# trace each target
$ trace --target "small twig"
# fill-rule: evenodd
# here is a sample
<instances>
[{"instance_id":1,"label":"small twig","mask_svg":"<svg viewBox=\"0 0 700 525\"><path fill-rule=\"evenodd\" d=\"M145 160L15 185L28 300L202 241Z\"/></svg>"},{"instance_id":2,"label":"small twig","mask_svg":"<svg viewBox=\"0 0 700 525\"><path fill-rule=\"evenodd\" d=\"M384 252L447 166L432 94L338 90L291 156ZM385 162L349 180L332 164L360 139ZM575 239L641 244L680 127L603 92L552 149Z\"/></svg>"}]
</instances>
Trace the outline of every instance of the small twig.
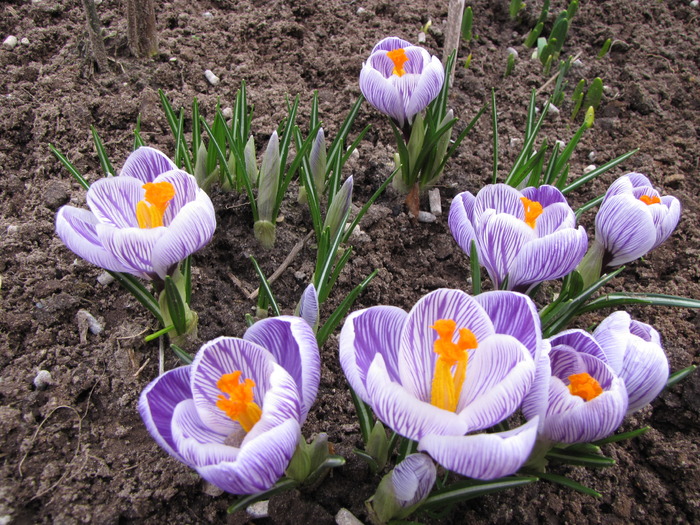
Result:
<instances>
[{"instance_id":1,"label":"small twig","mask_svg":"<svg viewBox=\"0 0 700 525\"><path fill-rule=\"evenodd\" d=\"M545 89L553 82L556 80L559 75L559 72L555 74L548 80L542 86L536 90L536 94L538 94L538 95ZM582 53L578 52L572 59L572 63L580 57Z\"/></svg>"},{"instance_id":2,"label":"small twig","mask_svg":"<svg viewBox=\"0 0 700 525\"><path fill-rule=\"evenodd\" d=\"M164 337L162 336L158 338L159 342L159 376L162 376L164 373Z\"/></svg>"},{"instance_id":3,"label":"small twig","mask_svg":"<svg viewBox=\"0 0 700 525\"><path fill-rule=\"evenodd\" d=\"M245 297L250 296L252 292L247 288L241 280L236 277L233 273L229 272L228 275L231 280L233 283Z\"/></svg>"},{"instance_id":4,"label":"small twig","mask_svg":"<svg viewBox=\"0 0 700 525\"><path fill-rule=\"evenodd\" d=\"M143 365L135 372L134 377L138 377L140 374L145 368L149 363L151 358L147 358Z\"/></svg>"},{"instance_id":5,"label":"small twig","mask_svg":"<svg viewBox=\"0 0 700 525\"><path fill-rule=\"evenodd\" d=\"M301 240L293 247L288 256L268 280L269 283L274 282L288 267L299 252L301 251L305 244L311 237L314 231L312 230ZM259 287L255 291L248 295L248 299L252 300L257 298L259 294Z\"/></svg>"}]
</instances>

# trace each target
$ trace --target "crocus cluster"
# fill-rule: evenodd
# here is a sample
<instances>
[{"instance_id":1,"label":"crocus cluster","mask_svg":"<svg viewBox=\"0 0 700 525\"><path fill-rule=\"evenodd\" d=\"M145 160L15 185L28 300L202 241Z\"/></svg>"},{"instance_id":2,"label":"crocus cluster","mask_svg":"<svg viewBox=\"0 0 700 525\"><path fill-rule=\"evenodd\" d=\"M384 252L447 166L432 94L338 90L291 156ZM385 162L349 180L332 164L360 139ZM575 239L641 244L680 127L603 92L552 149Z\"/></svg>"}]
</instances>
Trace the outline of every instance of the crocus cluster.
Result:
<instances>
[{"instance_id":1,"label":"crocus cluster","mask_svg":"<svg viewBox=\"0 0 700 525\"><path fill-rule=\"evenodd\" d=\"M139 410L148 430L159 445L175 458L194 469L205 479L223 490L235 494L253 494L270 488L283 474L297 446L300 436L300 429L316 396L320 378L320 358L314 333L306 321L299 317L281 316L260 321L249 328L242 338L221 337L203 345L191 364L171 370L150 383L140 395Z\"/></svg>"},{"instance_id":2,"label":"crocus cluster","mask_svg":"<svg viewBox=\"0 0 700 525\"><path fill-rule=\"evenodd\" d=\"M479 261L486 269L496 288L502 288L506 284L507 289L524 291L541 282L562 277L574 270L587 251L587 235L582 226L576 227L576 218L561 192L555 187L547 185L526 188L520 191L505 184L486 185L475 196L468 192L459 193L451 204L448 221L451 232L460 248L469 254L472 242L475 242Z\"/></svg>"},{"instance_id":3,"label":"crocus cluster","mask_svg":"<svg viewBox=\"0 0 700 525\"><path fill-rule=\"evenodd\" d=\"M199 188L194 177L181 170L160 151L142 146L130 155L118 176L99 179L90 186L86 198L89 210L68 206L61 207L56 218L56 231L68 248L87 261L111 271L129 273L145 279L163 279L174 272L179 262L206 245L212 238L216 225L214 208L207 194Z\"/></svg>"}]
</instances>

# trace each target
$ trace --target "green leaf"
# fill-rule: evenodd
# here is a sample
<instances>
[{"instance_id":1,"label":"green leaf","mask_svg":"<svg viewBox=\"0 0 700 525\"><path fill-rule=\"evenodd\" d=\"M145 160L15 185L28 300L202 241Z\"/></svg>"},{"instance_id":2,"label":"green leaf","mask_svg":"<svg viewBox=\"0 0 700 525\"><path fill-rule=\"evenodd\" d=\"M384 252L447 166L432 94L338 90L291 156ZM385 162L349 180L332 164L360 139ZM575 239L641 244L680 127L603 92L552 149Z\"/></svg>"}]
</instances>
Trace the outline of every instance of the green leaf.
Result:
<instances>
[{"instance_id":1,"label":"green leaf","mask_svg":"<svg viewBox=\"0 0 700 525\"><path fill-rule=\"evenodd\" d=\"M591 454L568 449L560 449L556 448L551 450L546 454L546 458L551 461L573 465L600 468L612 466L616 463L614 459L606 457L601 454Z\"/></svg>"},{"instance_id":2,"label":"green leaf","mask_svg":"<svg viewBox=\"0 0 700 525\"><path fill-rule=\"evenodd\" d=\"M524 42L524 45L529 48L533 47L537 41L544 27L544 22L538 22L532 30L528 34Z\"/></svg>"},{"instance_id":3,"label":"green leaf","mask_svg":"<svg viewBox=\"0 0 700 525\"><path fill-rule=\"evenodd\" d=\"M227 509L227 513L231 514L239 510L243 510L253 503L270 499L273 496L296 488L300 484L296 481L288 478L284 478L279 481L271 488L265 491L255 494L243 497L239 499Z\"/></svg>"},{"instance_id":4,"label":"green leaf","mask_svg":"<svg viewBox=\"0 0 700 525\"><path fill-rule=\"evenodd\" d=\"M596 497L603 497L600 493L577 482L563 476L551 473L538 473L539 478L541 479L567 487L582 493Z\"/></svg>"},{"instance_id":5,"label":"green leaf","mask_svg":"<svg viewBox=\"0 0 700 525\"><path fill-rule=\"evenodd\" d=\"M260 267L254 257L251 255L249 257L260 280L260 294L266 296L269 301L272 308L275 316L280 316L281 312L273 294L268 281Z\"/></svg>"},{"instance_id":6,"label":"green leaf","mask_svg":"<svg viewBox=\"0 0 700 525\"><path fill-rule=\"evenodd\" d=\"M684 379L696 370L697 365L692 365L690 366L675 372L671 375L667 381L665 388L669 388L673 386Z\"/></svg>"},{"instance_id":7,"label":"green leaf","mask_svg":"<svg viewBox=\"0 0 700 525\"><path fill-rule=\"evenodd\" d=\"M538 477L532 476L509 476L490 481L470 480L459 482L434 492L425 500L421 508L428 510L437 510L454 503L465 501L488 494L495 493L523 486L538 481Z\"/></svg>"},{"instance_id":8,"label":"green leaf","mask_svg":"<svg viewBox=\"0 0 700 525\"><path fill-rule=\"evenodd\" d=\"M54 155L63 165L80 185L86 190L89 190L90 185L87 181L79 172L71 162L51 144L49 144L49 149Z\"/></svg>"},{"instance_id":9,"label":"green leaf","mask_svg":"<svg viewBox=\"0 0 700 525\"><path fill-rule=\"evenodd\" d=\"M564 195L570 192L591 180L611 169L635 154L640 149L635 149L620 156L612 160L600 167L577 179L561 190Z\"/></svg>"},{"instance_id":10,"label":"green leaf","mask_svg":"<svg viewBox=\"0 0 700 525\"><path fill-rule=\"evenodd\" d=\"M185 304L179 290L171 276L165 276L165 286L166 302L169 314L177 333L180 335L186 333L187 327L187 320L185 310Z\"/></svg>"},{"instance_id":11,"label":"green leaf","mask_svg":"<svg viewBox=\"0 0 700 525\"><path fill-rule=\"evenodd\" d=\"M177 345L171 343L170 347L178 358L186 365L191 364L193 360L193 356L187 352Z\"/></svg>"},{"instance_id":12,"label":"green leaf","mask_svg":"<svg viewBox=\"0 0 700 525\"><path fill-rule=\"evenodd\" d=\"M495 89L492 88L491 95L491 110L492 123L493 145L493 157L492 180L493 185L497 183L498 171L498 161L499 157L498 142L498 117L496 105Z\"/></svg>"},{"instance_id":13,"label":"green leaf","mask_svg":"<svg viewBox=\"0 0 700 525\"><path fill-rule=\"evenodd\" d=\"M109 271L107 272L126 289L144 306L153 314L162 326L164 325L163 319L158 301L154 297L134 276L124 273Z\"/></svg>"},{"instance_id":14,"label":"green leaf","mask_svg":"<svg viewBox=\"0 0 700 525\"><path fill-rule=\"evenodd\" d=\"M115 171L110 162L107 155L100 137L97 131L94 126L90 127L95 147L100 163L102 171L105 173L105 176L110 177L116 175Z\"/></svg>"},{"instance_id":15,"label":"green leaf","mask_svg":"<svg viewBox=\"0 0 700 525\"><path fill-rule=\"evenodd\" d=\"M640 436L647 432L651 427L646 426L636 430L613 435L603 439L599 440L593 442L593 444L598 446L606 444L613 443L629 439Z\"/></svg>"},{"instance_id":16,"label":"green leaf","mask_svg":"<svg viewBox=\"0 0 700 525\"><path fill-rule=\"evenodd\" d=\"M369 441L372 430L374 426L374 417L370 408L354 391L350 386L349 388L356 411L363 441L366 445Z\"/></svg>"},{"instance_id":17,"label":"green leaf","mask_svg":"<svg viewBox=\"0 0 700 525\"><path fill-rule=\"evenodd\" d=\"M623 292L617 292L604 295L590 302L579 310L579 314L588 312L603 308L613 307L622 305L643 304L658 306L689 308L700 308L700 300L677 296L662 294Z\"/></svg>"},{"instance_id":18,"label":"green leaf","mask_svg":"<svg viewBox=\"0 0 700 525\"><path fill-rule=\"evenodd\" d=\"M469 256L470 260L470 266L472 281L472 294L476 296L481 293L481 270L476 243L473 239L470 244L470 252Z\"/></svg>"},{"instance_id":19,"label":"green leaf","mask_svg":"<svg viewBox=\"0 0 700 525\"><path fill-rule=\"evenodd\" d=\"M601 48L597 56L599 59L604 57L609 51L612 43L612 39L608 38L604 43Z\"/></svg>"},{"instance_id":20,"label":"green leaf","mask_svg":"<svg viewBox=\"0 0 700 525\"><path fill-rule=\"evenodd\" d=\"M473 32L472 28L473 24L473 11L471 7L467 6L463 14L461 29L461 36L467 43L471 41L473 36Z\"/></svg>"},{"instance_id":21,"label":"green leaf","mask_svg":"<svg viewBox=\"0 0 700 525\"><path fill-rule=\"evenodd\" d=\"M603 92L603 83L601 77L596 77L592 82L587 92L582 105L583 110L587 110L591 107L595 109L599 107L602 98Z\"/></svg>"}]
</instances>

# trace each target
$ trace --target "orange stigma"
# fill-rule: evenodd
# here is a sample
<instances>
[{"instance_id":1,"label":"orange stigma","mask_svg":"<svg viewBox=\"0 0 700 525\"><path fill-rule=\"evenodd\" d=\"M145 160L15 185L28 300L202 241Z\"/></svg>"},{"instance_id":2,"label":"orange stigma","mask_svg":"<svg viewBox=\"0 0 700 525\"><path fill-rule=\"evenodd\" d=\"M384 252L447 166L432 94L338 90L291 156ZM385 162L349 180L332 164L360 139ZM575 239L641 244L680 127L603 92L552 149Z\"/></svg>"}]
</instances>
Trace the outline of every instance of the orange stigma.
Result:
<instances>
[{"instance_id":1,"label":"orange stigma","mask_svg":"<svg viewBox=\"0 0 700 525\"><path fill-rule=\"evenodd\" d=\"M400 77L405 74L405 70L403 69L403 65L409 60L403 48L400 48L387 52L387 56L391 59L394 64L394 68L392 73Z\"/></svg>"},{"instance_id":2,"label":"orange stigma","mask_svg":"<svg viewBox=\"0 0 700 525\"><path fill-rule=\"evenodd\" d=\"M570 383L568 386L570 393L580 397L586 401L590 401L604 392L598 381L587 373L569 375L568 379Z\"/></svg>"},{"instance_id":3,"label":"orange stigma","mask_svg":"<svg viewBox=\"0 0 700 525\"><path fill-rule=\"evenodd\" d=\"M472 331L466 328L459 329L459 338L457 344L452 341L456 326L455 321L450 319L437 320L431 328L437 332L438 338L434 343L434 351L439 356L436 362L431 391L431 404L440 408L454 412L456 411L463 384L465 380L468 357L467 350L478 348L478 342ZM453 373L452 368L456 367Z\"/></svg>"},{"instance_id":4,"label":"orange stigma","mask_svg":"<svg viewBox=\"0 0 700 525\"><path fill-rule=\"evenodd\" d=\"M246 432L250 431L256 423L260 420L262 412L260 407L253 400L254 398L253 389L256 385L252 379L246 378L241 384L240 379L243 371L236 371L232 373L222 375L217 384L217 388L228 395L228 399L224 395L219 395L216 406L227 414L232 420L237 421Z\"/></svg>"},{"instance_id":5,"label":"orange stigma","mask_svg":"<svg viewBox=\"0 0 700 525\"><path fill-rule=\"evenodd\" d=\"M524 207L524 211L525 215L524 222L529 226L534 229L536 225L536 220L543 212L543 208L541 204L536 201L532 201L525 197L520 197Z\"/></svg>"},{"instance_id":6,"label":"orange stigma","mask_svg":"<svg viewBox=\"0 0 700 525\"><path fill-rule=\"evenodd\" d=\"M656 204L661 202L661 200L658 196L654 196L642 195L639 199L639 200L648 205Z\"/></svg>"},{"instance_id":7,"label":"orange stigma","mask_svg":"<svg viewBox=\"0 0 700 525\"><path fill-rule=\"evenodd\" d=\"M163 226L163 216L170 202L176 194L175 187L169 182L164 181L156 183L147 183L142 186L145 191L144 199L138 202L136 206L136 216L140 228L145 229L153 228Z\"/></svg>"}]
</instances>

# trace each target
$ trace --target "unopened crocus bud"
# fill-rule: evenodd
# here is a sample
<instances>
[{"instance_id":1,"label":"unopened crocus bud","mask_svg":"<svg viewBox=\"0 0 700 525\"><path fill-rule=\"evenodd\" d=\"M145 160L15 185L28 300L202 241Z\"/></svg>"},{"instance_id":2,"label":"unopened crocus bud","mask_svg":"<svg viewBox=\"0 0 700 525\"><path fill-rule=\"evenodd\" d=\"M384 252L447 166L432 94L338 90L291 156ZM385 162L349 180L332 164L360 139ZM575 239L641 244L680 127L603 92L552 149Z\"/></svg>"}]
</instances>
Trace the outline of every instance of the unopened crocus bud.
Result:
<instances>
[{"instance_id":1,"label":"unopened crocus bud","mask_svg":"<svg viewBox=\"0 0 700 525\"><path fill-rule=\"evenodd\" d=\"M319 316L319 308L317 292L314 285L310 284L304 291L299 302L297 309L297 315L305 320L314 331L316 330Z\"/></svg>"},{"instance_id":2,"label":"unopened crocus bud","mask_svg":"<svg viewBox=\"0 0 700 525\"><path fill-rule=\"evenodd\" d=\"M255 236L265 248L273 248L275 240L275 228L273 212L276 203L277 193L279 185L280 165L279 138L275 130L270 138L267 148L263 156L259 177L259 183L257 200L258 214L258 220L254 225L254 232Z\"/></svg>"},{"instance_id":3,"label":"unopened crocus bud","mask_svg":"<svg viewBox=\"0 0 700 525\"><path fill-rule=\"evenodd\" d=\"M258 170L256 160L255 143L251 134L246 144L244 150L244 157L246 172L251 185L257 185L258 181Z\"/></svg>"},{"instance_id":4,"label":"unopened crocus bud","mask_svg":"<svg viewBox=\"0 0 700 525\"><path fill-rule=\"evenodd\" d=\"M353 178L351 175L345 182L341 188L334 197L328 210L324 224L324 228L330 228L331 239L335 238L336 234L344 225L347 218L352 200Z\"/></svg>"},{"instance_id":5,"label":"unopened crocus bud","mask_svg":"<svg viewBox=\"0 0 700 525\"><path fill-rule=\"evenodd\" d=\"M206 147L203 142L201 142L198 149L197 154L194 170L194 175L197 181L198 186L204 189L207 182L208 174L206 170L207 156L207 151Z\"/></svg>"},{"instance_id":6,"label":"unopened crocus bud","mask_svg":"<svg viewBox=\"0 0 700 525\"><path fill-rule=\"evenodd\" d=\"M310 482L309 476L315 475L314 477L323 475L323 472L315 472L322 468L325 461L330 455L330 450L328 440L328 435L325 433L319 433L310 444L307 444L303 437L300 438L295 452L285 472L286 476L301 483L306 481Z\"/></svg>"},{"instance_id":7,"label":"unopened crocus bud","mask_svg":"<svg viewBox=\"0 0 700 525\"><path fill-rule=\"evenodd\" d=\"M317 194L322 194L325 190L325 179L327 164L327 159L324 130L320 127L311 149L309 161L310 163L311 173Z\"/></svg>"},{"instance_id":8,"label":"unopened crocus bud","mask_svg":"<svg viewBox=\"0 0 700 525\"><path fill-rule=\"evenodd\" d=\"M430 172L425 174L424 174L422 186L425 187L430 186L435 183L440 176L443 170L441 167L451 140L452 134L452 128L442 135L438 141L436 148L436 154L433 163L430 167ZM440 124L440 129L454 119L454 113L452 109L450 109L445 116Z\"/></svg>"},{"instance_id":9,"label":"unopened crocus bud","mask_svg":"<svg viewBox=\"0 0 700 525\"><path fill-rule=\"evenodd\" d=\"M374 517L378 523L386 523L393 519L404 519L414 512L427 497L436 480L436 467L428 455L417 453L408 456L388 474L382 479L376 493L368 502L368 506L371 510Z\"/></svg>"}]
</instances>

